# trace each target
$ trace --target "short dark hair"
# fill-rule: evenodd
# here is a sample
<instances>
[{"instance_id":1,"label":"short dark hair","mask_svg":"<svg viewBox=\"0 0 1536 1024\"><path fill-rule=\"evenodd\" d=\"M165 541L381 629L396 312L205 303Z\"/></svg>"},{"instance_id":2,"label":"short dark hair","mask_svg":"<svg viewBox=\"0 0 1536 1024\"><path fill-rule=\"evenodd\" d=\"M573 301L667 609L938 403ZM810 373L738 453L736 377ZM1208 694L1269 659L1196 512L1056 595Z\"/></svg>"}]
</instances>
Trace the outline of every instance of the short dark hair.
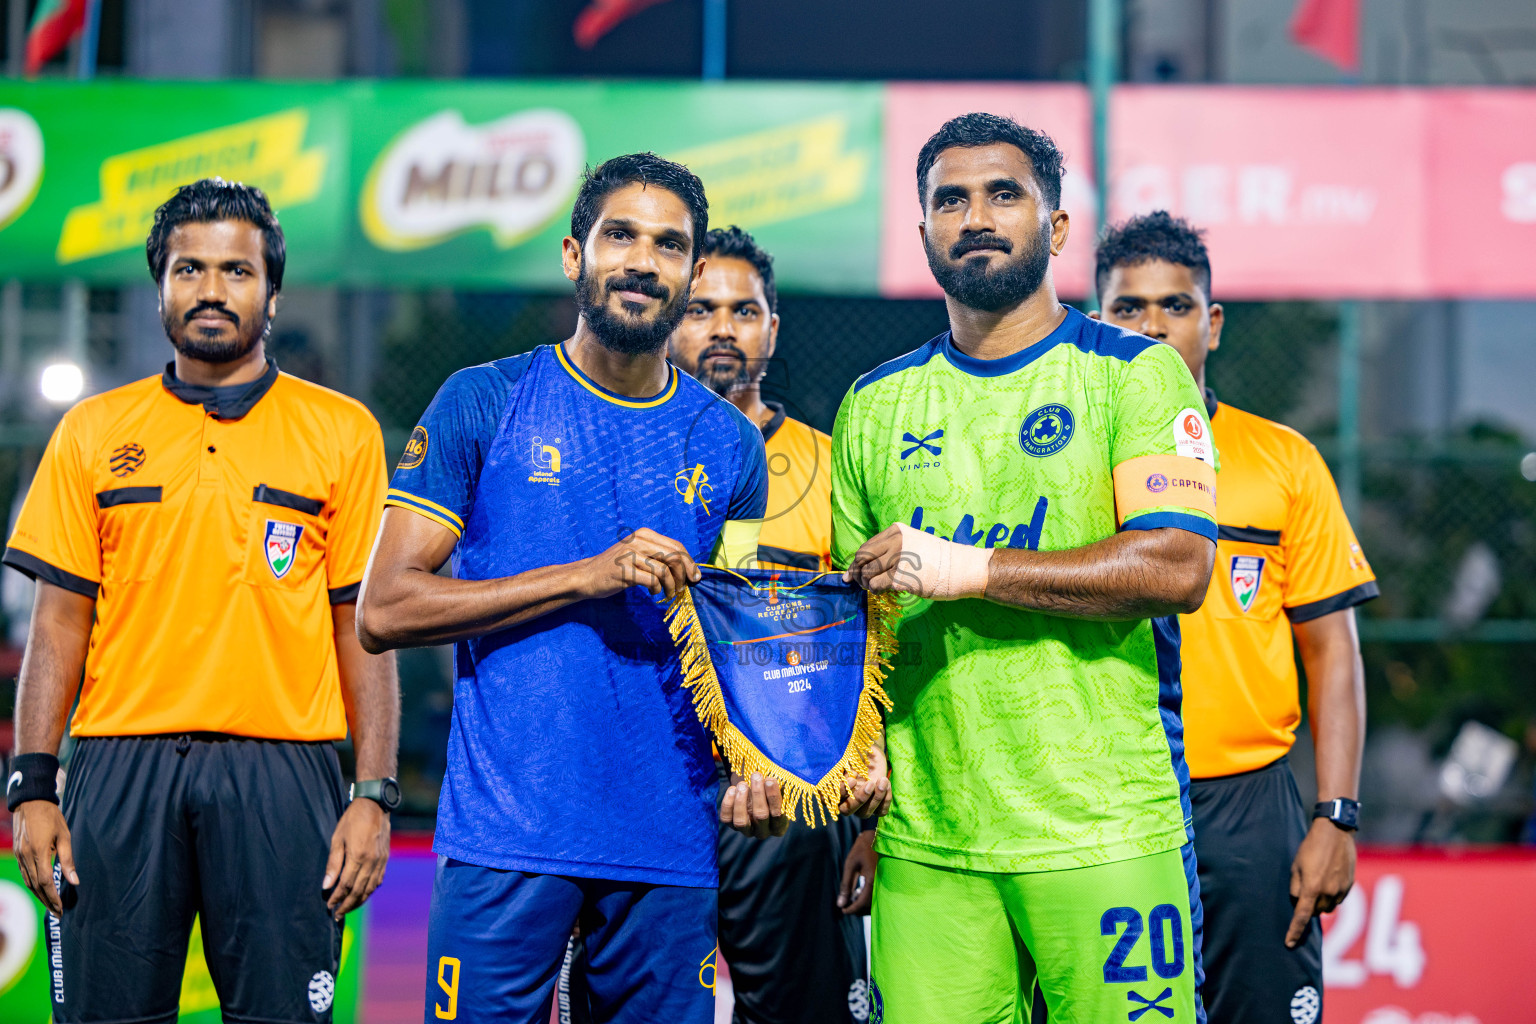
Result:
<instances>
[{"instance_id":1,"label":"short dark hair","mask_svg":"<svg viewBox=\"0 0 1536 1024\"><path fill-rule=\"evenodd\" d=\"M1135 216L1119 224L1108 227L1102 235L1096 250L1096 290L1102 299L1111 272L1115 267L1136 265L1152 261L1162 261L1188 267L1208 302L1211 296L1211 265L1202 232L1183 219L1174 217L1165 210L1157 210L1147 214Z\"/></svg>"},{"instance_id":2,"label":"short dark hair","mask_svg":"<svg viewBox=\"0 0 1536 1024\"><path fill-rule=\"evenodd\" d=\"M706 258L713 256L741 259L751 264L760 278L770 314L776 313L777 298L772 256L761 247L751 235L738 226L733 225L727 228L710 230L705 237L700 255Z\"/></svg>"},{"instance_id":3,"label":"short dark hair","mask_svg":"<svg viewBox=\"0 0 1536 1024\"><path fill-rule=\"evenodd\" d=\"M260 188L215 177L202 179L180 187L175 194L156 210L146 246L148 264L157 286L162 283L168 257L168 238L175 228L186 223L208 223L220 221L245 221L257 227L263 235L263 253L266 270L269 296L281 291L286 259L286 246L283 232L266 196Z\"/></svg>"},{"instance_id":4,"label":"short dark hair","mask_svg":"<svg viewBox=\"0 0 1536 1024\"><path fill-rule=\"evenodd\" d=\"M688 206L693 222L692 250L695 260L700 254L708 228L708 205L702 181L686 167L647 151L613 157L596 167L586 169L571 215L571 234L584 246L588 235L596 222L602 203L608 195L630 184L654 185L673 193Z\"/></svg>"},{"instance_id":5,"label":"short dark hair","mask_svg":"<svg viewBox=\"0 0 1536 1024\"><path fill-rule=\"evenodd\" d=\"M1021 150L1031 162L1034 177L1052 211L1059 208L1064 157L1052 139L1043 132L1025 127L1009 117L980 112L971 112L951 119L929 138L920 151L917 164L917 187L920 204L926 207L928 174L939 156L945 150L956 147L971 148L1003 143L1010 144Z\"/></svg>"}]
</instances>

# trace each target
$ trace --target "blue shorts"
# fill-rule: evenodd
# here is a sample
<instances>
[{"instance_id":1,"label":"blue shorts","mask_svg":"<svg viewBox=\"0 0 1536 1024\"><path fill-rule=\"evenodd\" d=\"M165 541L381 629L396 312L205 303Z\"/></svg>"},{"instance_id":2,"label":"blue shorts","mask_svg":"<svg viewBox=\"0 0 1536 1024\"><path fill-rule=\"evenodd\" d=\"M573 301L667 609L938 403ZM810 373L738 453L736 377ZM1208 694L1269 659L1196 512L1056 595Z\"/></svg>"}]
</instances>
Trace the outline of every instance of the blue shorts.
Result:
<instances>
[{"instance_id":1,"label":"blue shorts","mask_svg":"<svg viewBox=\"0 0 1536 1024\"><path fill-rule=\"evenodd\" d=\"M630 883L492 869L439 857L434 882L428 937L428 977L424 1024L452 1021L505 1024L548 1024L553 994L573 928L579 921L586 948L585 978L594 1024L712 1024L714 1011L717 908L716 889Z\"/></svg>"}]
</instances>

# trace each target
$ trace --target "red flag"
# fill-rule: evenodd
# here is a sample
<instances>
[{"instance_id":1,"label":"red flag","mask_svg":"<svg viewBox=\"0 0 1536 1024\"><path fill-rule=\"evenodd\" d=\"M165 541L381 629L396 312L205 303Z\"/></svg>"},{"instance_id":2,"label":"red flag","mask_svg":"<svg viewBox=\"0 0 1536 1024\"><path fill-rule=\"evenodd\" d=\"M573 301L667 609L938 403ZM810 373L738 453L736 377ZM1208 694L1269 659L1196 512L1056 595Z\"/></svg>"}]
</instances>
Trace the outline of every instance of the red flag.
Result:
<instances>
[{"instance_id":1,"label":"red flag","mask_svg":"<svg viewBox=\"0 0 1536 1024\"><path fill-rule=\"evenodd\" d=\"M1290 25L1290 36L1297 45L1320 56L1346 71L1358 73L1360 66L1360 0L1299 0Z\"/></svg>"},{"instance_id":2,"label":"red flag","mask_svg":"<svg viewBox=\"0 0 1536 1024\"><path fill-rule=\"evenodd\" d=\"M27 35L25 68L28 75L36 74L50 59L68 46L71 41L82 29L86 19L88 0L42 0L35 12Z\"/></svg>"},{"instance_id":3,"label":"red flag","mask_svg":"<svg viewBox=\"0 0 1536 1024\"><path fill-rule=\"evenodd\" d=\"M661 3L666 0L591 0L578 15L573 27L573 33L576 43L583 49L592 49L600 39L617 25L648 7Z\"/></svg>"}]
</instances>

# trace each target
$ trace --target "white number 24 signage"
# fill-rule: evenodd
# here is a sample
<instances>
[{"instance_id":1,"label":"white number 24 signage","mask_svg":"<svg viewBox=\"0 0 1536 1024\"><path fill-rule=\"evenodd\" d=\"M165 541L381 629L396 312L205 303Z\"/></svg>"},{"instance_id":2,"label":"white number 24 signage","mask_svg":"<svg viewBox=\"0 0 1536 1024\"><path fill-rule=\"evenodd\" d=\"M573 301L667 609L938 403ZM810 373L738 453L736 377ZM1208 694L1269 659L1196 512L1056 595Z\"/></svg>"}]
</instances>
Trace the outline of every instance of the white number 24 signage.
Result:
<instances>
[{"instance_id":1,"label":"white number 24 signage","mask_svg":"<svg viewBox=\"0 0 1536 1024\"><path fill-rule=\"evenodd\" d=\"M1400 876L1387 874L1379 877L1368 896L1365 885L1357 885L1340 906L1322 941L1322 960L1325 982L1329 987L1356 988L1364 986L1372 975L1391 977L1398 987L1411 988L1417 984L1424 970L1426 960L1418 923L1400 920L1405 884Z\"/></svg>"}]
</instances>

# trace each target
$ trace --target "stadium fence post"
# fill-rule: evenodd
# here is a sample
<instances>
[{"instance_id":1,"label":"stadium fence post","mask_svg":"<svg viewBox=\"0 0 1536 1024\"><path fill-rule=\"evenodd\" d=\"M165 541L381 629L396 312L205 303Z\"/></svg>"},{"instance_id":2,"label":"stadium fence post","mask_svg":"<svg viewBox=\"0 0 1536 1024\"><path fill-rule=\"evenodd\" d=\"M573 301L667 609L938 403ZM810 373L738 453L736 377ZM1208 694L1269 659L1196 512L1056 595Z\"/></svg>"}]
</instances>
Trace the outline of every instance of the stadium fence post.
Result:
<instances>
[{"instance_id":1,"label":"stadium fence post","mask_svg":"<svg viewBox=\"0 0 1536 1024\"><path fill-rule=\"evenodd\" d=\"M1362 484L1361 469L1361 445L1359 411L1361 370L1361 307L1358 301L1343 301L1339 308L1338 383L1338 482L1342 503L1351 522L1358 523Z\"/></svg>"},{"instance_id":2,"label":"stadium fence post","mask_svg":"<svg viewBox=\"0 0 1536 1024\"><path fill-rule=\"evenodd\" d=\"M1088 10L1088 75L1092 101L1094 167L1096 202L1096 218L1100 228L1108 222L1110 153L1109 128L1111 93L1119 72L1122 6L1122 0L1090 0ZM1096 291L1090 288L1088 297L1089 309L1098 309ZM1085 248L1091 261L1094 247L1091 243Z\"/></svg>"}]
</instances>

